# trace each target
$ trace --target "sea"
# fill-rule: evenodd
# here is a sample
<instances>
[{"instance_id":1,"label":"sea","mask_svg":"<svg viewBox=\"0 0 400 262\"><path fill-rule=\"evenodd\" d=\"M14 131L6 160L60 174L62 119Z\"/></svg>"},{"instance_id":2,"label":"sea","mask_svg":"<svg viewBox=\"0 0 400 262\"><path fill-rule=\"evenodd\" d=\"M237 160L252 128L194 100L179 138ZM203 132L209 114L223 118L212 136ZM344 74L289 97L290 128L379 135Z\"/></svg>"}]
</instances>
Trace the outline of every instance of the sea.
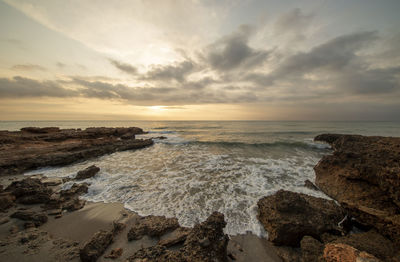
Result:
<instances>
[{"instance_id":1,"label":"sea","mask_svg":"<svg viewBox=\"0 0 400 262\"><path fill-rule=\"evenodd\" d=\"M250 233L265 237L266 233L257 219L257 200L281 189L304 193L318 197L329 198L321 192L309 189L304 186L304 180L316 181L313 168L324 155L333 153L329 145L312 141L316 135L324 133L335 133L392 136L400 136L400 122L316 122L294 121L275 122L269 121L0 121L0 130L18 130L23 127L30 126L44 127L53 126L64 128L110 127L124 127L137 126L149 133L136 138L154 138L155 145L139 150L119 152L63 167L45 168L29 172L25 175L40 174L50 177L74 177L78 171L92 165L100 166L100 171L95 177L82 181L90 183L89 192L82 198L96 202L121 202L127 208L141 215L161 215L169 217L177 217L181 225L189 227L204 220L215 210L223 213L227 222L225 232L231 235ZM64 184L65 189L71 186L73 182ZM158 139L161 135L168 139Z\"/></svg>"}]
</instances>

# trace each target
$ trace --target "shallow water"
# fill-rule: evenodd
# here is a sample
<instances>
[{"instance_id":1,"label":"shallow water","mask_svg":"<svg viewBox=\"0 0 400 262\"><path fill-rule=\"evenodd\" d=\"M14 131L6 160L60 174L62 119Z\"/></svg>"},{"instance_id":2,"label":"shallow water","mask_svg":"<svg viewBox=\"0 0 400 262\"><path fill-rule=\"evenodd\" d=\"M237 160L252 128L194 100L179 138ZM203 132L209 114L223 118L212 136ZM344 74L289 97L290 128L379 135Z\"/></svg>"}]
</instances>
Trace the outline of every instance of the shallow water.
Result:
<instances>
[{"instance_id":1,"label":"shallow water","mask_svg":"<svg viewBox=\"0 0 400 262\"><path fill-rule=\"evenodd\" d=\"M138 126L150 132L139 137L148 137L167 136L166 140L155 140L155 145L141 150L120 152L61 168L48 168L28 173L42 173L48 176L74 176L77 171L95 163L102 170L93 178L86 180L91 184L88 194L83 197L90 201L123 202L126 207L143 215L163 215L177 217L182 225L191 226L204 219L215 210L225 214L227 222L226 232L230 234L244 233L250 231L262 237L265 233L256 218L257 202L261 197L272 194L280 189L285 189L309 194L321 197L326 197L321 193L313 191L304 187L304 180L308 179L314 182L315 176L313 168L323 155L332 152L327 145L313 142L312 138L321 133L354 133L370 135L400 136L400 123L380 122L224 122L164 122L158 121L126 122L87 122L83 121L73 122L0 122L0 129L17 129L24 126L59 126L65 128L83 128L91 126Z\"/></svg>"}]
</instances>

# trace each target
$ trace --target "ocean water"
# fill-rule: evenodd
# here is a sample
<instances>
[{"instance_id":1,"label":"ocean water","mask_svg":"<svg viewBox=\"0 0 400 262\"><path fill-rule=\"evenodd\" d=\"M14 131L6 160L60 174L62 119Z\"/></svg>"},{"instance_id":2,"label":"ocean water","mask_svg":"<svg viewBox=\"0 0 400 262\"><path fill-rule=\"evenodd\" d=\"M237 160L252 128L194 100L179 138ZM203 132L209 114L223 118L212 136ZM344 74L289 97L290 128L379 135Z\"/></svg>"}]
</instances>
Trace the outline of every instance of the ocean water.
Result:
<instances>
[{"instance_id":1,"label":"ocean water","mask_svg":"<svg viewBox=\"0 0 400 262\"><path fill-rule=\"evenodd\" d=\"M326 144L313 142L313 137L322 133L342 133L371 135L400 136L400 122L289 122L243 121L221 122L211 121L67 121L11 122L3 121L0 125L0 130L15 130L27 126L58 126L64 128L83 128L97 126L119 127L139 126L150 134L137 136L142 138L165 136L165 140L156 139L153 146L141 150L120 152L64 167L39 169L27 174L41 173L51 177L72 177L80 170L92 164L99 166L101 170L95 177L81 182L90 182L89 192L83 198L91 201L122 202L126 207L142 215L164 215L168 217L177 217L182 226L191 226L205 219L214 211L224 212L227 223L226 233L234 235L249 232L262 236L266 234L257 219L257 201L264 196L270 195L280 189L284 189L327 198L323 193L314 191L304 187L304 181L308 179L314 182L315 176L313 169L323 155L331 153L330 147ZM73 181L64 186L70 187Z\"/></svg>"}]
</instances>

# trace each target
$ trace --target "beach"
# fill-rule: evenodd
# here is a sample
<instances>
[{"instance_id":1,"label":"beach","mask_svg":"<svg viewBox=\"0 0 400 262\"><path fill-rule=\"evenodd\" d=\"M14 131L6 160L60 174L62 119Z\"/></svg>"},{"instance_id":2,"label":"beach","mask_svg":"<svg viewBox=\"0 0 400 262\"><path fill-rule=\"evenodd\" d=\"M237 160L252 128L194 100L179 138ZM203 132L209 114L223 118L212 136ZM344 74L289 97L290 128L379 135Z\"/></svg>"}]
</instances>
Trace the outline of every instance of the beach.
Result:
<instances>
[{"instance_id":1,"label":"beach","mask_svg":"<svg viewBox=\"0 0 400 262\"><path fill-rule=\"evenodd\" d=\"M86 129L30 128L12 132L2 132L2 146L8 150L8 154L3 154L1 163L2 207L0 231L2 236L0 254L1 259L11 258L15 261L110 261L111 257L118 261L141 261L146 258L152 261L208 261L213 257L220 261L334 261L332 257L352 254L356 257L365 255L377 261L398 261L399 228L398 219L398 180L399 138L328 134L317 136L313 142L301 137L303 144L292 139L289 150L288 142L282 141L272 147L274 154L286 154L290 152L314 154L315 160L306 165L311 165L311 172L295 166L303 162L291 162L293 170L297 170L297 179L293 184L284 177L280 177L285 183L272 189L265 188L255 193L237 193L236 198L226 198L221 194L224 205L240 202L240 197L247 196L252 211L247 217L253 223L243 228L236 221L238 213L246 219L246 205L237 205L222 209L214 194L207 204L216 203L196 213L196 205L185 205L177 212L176 203L168 204L174 199L159 199L172 188L163 188L158 182L145 193L139 179L134 185L120 172L133 172L121 159L131 159L133 153L142 162L145 155L171 146L168 141L179 151L182 147L197 148L186 141L176 144L177 134L168 137L169 132L157 133L138 128L102 128ZM238 148L247 153L259 153L260 142L250 146L237 141L233 145L224 143L224 150L233 151ZM193 201L190 194L200 198L204 192L196 191L193 183L184 184L190 197L184 203ZM225 174L224 179L233 185L239 184L227 176L229 168L212 175ZM219 165L202 170L206 173L213 169L221 170L221 165L230 165L222 158ZM147 198L148 213L144 212L145 208L136 192ZM143 170L145 166L135 165L142 176L148 176ZM123 187L119 186L120 195L113 189L122 181L126 181ZM261 150L271 150L271 146L264 143ZM367 243L366 239L372 237L378 242ZM157 168L157 158L151 164L153 168ZM178 179L185 179L177 169ZM218 191L213 181L209 186ZM379 241L385 248L376 248ZM246 188L249 192L255 189L250 186ZM300 135L310 135L305 130ZM131 204L136 201L140 202L138 206ZM130 201L122 200L128 195ZM231 189L224 187L227 194ZM121 163L121 170L116 170ZM160 176L161 182L166 177ZM154 192L157 188L158 197Z\"/></svg>"}]
</instances>

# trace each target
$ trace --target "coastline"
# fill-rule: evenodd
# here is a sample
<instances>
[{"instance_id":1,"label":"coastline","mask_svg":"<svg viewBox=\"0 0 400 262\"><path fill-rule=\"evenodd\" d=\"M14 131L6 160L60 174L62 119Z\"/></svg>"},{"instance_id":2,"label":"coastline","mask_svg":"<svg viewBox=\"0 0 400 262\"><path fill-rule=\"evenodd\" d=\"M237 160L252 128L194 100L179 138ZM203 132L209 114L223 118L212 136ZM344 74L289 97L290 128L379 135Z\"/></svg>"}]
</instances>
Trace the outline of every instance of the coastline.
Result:
<instances>
[{"instance_id":1,"label":"coastline","mask_svg":"<svg viewBox=\"0 0 400 262\"><path fill-rule=\"evenodd\" d=\"M133 132L144 133L141 129L98 128L86 130L71 130L65 131L55 128L39 129L31 128L19 133L11 133L12 140L1 137L9 150L15 144L16 153L26 150L33 156L27 145L35 144L46 150L36 150L32 161L27 166L21 157L12 165L24 164L22 169L7 166L9 157L3 153L2 174L16 174L0 177L2 212L0 216L0 233L2 237L0 247L0 259L10 259L19 261L110 261L106 256L113 256L113 252L122 252L114 261L142 261L146 259L153 261L210 261L211 257L217 255L221 261L338 261L342 258L367 258L371 261L400 261L398 249L400 236L398 185L399 181L400 138L368 137L349 135L326 134L314 138L332 145L334 152L322 158L315 167L317 183L308 182L308 186L314 190L320 190L339 202L340 207L333 201L281 190L273 195L262 198L258 201L259 214L258 219L269 233L269 241L251 234L232 236L225 235L222 230L226 224L222 214L214 213L206 220L191 228L183 228L172 218L148 216L142 217L126 209L119 203L96 203L80 200L79 196L91 185L73 187L67 190L61 190L62 179L48 180L39 176L29 178L17 174L37 164L45 152L51 160L61 150L57 144L69 145L63 155L63 165L79 159L70 156L76 154L76 147L68 147L76 139L84 139L89 153L94 146L97 153L93 155L78 152L81 160L121 150L138 149L152 144L152 140L137 140ZM19 180L27 181L27 185L15 188L7 186ZM99 171L94 167L89 167L84 173L93 176ZM130 238L133 228L141 234ZM25 222L20 219L30 212L30 217ZM36 219L45 211L46 219ZM23 138L19 142L12 139L16 137ZM54 205L58 211L53 215ZM125 147L125 143L136 146ZM60 164L60 158L56 158L56 163ZM38 139L47 142L41 144ZM102 143L92 143L98 140Z\"/></svg>"}]
</instances>

